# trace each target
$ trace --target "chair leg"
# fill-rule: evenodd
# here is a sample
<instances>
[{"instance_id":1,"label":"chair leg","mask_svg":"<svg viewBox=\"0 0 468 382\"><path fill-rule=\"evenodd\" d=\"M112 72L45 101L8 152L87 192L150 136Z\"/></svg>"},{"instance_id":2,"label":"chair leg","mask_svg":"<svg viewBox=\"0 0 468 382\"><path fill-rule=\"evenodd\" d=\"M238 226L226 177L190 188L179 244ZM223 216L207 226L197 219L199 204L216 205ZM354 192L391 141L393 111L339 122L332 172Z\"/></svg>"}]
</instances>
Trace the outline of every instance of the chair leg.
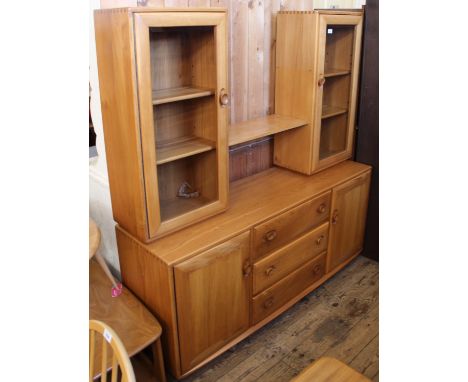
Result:
<instances>
[{"instance_id":1,"label":"chair leg","mask_svg":"<svg viewBox=\"0 0 468 382\"><path fill-rule=\"evenodd\" d=\"M161 338L158 338L152 345L154 370L155 374L158 379L159 382L166 382L166 377L164 363L163 353L161 343Z\"/></svg>"}]
</instances>

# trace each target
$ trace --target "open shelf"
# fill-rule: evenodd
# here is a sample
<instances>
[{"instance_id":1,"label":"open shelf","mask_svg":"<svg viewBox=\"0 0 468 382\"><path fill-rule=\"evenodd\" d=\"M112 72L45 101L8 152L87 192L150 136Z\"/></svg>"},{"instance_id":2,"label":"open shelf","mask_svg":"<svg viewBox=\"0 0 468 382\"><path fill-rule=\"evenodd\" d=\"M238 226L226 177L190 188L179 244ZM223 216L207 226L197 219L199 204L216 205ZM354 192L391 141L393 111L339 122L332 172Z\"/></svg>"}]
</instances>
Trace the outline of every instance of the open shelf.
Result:
<instances>
[{"instance_id":1,"label":"open shelf","mask_svg":"<svg viewBox=\"0 0 468 382\"><path fill-rule=\"evenodd\" d=\"M326 105L323 105L322 108L322 114L321 118L324 119L336 116L347 112L347 109L345 108L338 107Z\"/></svg>"},{"instance_id":2,"label":"open shelf","mask_svg":"<svg viewBox=\"0 0 468 382\"><path fill-rule=\"evenodd\" d=\"M157 165L162 164L187 157L214 149L215 145L214 143L202 138L191 136L189 137L183 137L159 143L157 146Z\"/></svg>"},{"instance_id":3,"label":"open shelf","mask_svg":"<svg viewBox=\"0 0 468 382\"><path fill-rule=\"evenodd\" d=\"M258 118L235 124L229 126L229 146L233 146L245 142L260 138L306 125L308 122L298 119L274 114Z\"/></svg>"},{"instance_id":4,"label":"open shelf","mask_svg":"<svg viewBox=\"0 0 468 382\"><path fill-rule=\"evenodd\" d=\"M351 73L350 69L341 69L331 68L327 68L325 73L324 76L324 77L329 78L327 77L332 77L344 75L347 75Z\"/></svg>"},{"instance_id":5,"label":"open shelf","mask_svg":"<svg viewBox=\"0 0 468 382\"><path fill-rule=\"evenodd\" d=\"M214 90L193 87L185 86L180 87L158 90L153 90L153 105L158 105L166 103L196 98L208 96L214 94Z\"/></svg>"},{"instance_id":6,"label":"open shelf","mask_svg":"<svg viewBox=\"0 0 468 382\"><path fill-rule=\"evenodd\" d=\"M217 150L210 147L209 151L202 152L160 164L157 166L158 180L158 188L160 203L160 214L161 222L163 222L194 211L218 200L217 155ZM197 193L196 195L187 198L178 196L178 192L184 183L188 183L189 186L188 193Z\"/></svg>"}]
</instances>

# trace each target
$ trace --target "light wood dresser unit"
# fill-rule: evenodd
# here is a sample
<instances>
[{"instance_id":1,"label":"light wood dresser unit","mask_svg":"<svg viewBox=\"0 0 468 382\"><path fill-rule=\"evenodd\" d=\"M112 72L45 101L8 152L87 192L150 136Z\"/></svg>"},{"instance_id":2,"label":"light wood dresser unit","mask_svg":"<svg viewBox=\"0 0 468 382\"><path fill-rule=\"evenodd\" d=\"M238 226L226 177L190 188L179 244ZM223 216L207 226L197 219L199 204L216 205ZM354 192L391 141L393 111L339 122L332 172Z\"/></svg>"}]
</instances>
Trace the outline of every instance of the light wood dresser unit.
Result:
<instances>
[{"instance_id":1,"label":"light wood dresser unit","mask_svg":"<svg viewBox=\"0 0 468 382\"><path fill-rule=\"evenodd\" d=\"M351 161L345 161L311 176L307 176L279 168L273 168L230 184L230 208L225 212L173 233L148 244L143 243L117 225L116 231L123 282L142 300L162 324L165 355L173 375L179 378L186 376L231 347L282 313L345 266L362 251L367 203L371 170L369 166Z\"/></svg>"},{"instance_id":2,"label":"light wood dresser unit","mask_svg":"<svg viewBox=\"0 0 468 382\"><path fill-rule=\"evenodd\" d=\"M275 112L282 115L307 121L308 127L283 132L276 135L274 143L274 164L306 174L311 174L351 158L353 150L362 28L362 11L349 11L317 10L315 11L280 11L277 17L276 67L275 102Z\"/></svg>"},{"instance_id":3,"label":"light wood dresser unit","mask_svg":"<svg viewBox=\"0 0 468 382\"><path fill-rule=\"evenodd\" d=\"M227 22L226 11L218 8L198 9L159 9L141 7L100 10L95 11L95 26L101 101L109 178L114 219L131 234L144 242L148 242L225 210L228 202L228 146L226 106L229 102L227 74Z\"/></svg>"}]
</instances>

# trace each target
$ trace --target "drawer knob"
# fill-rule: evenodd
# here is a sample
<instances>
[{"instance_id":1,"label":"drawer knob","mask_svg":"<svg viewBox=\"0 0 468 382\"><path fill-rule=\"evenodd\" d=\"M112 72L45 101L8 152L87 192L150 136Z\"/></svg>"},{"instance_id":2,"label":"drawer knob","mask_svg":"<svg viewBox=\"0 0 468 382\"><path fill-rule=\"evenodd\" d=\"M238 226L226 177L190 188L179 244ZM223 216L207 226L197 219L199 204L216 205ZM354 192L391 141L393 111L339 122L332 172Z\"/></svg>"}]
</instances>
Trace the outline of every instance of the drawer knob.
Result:
<instances>
[{"instance_id":1,"label":"drawer knob","mask_svg":"<svg viewBox=\"0 0 468 382\"><path fill-rule=\"evenodd\" d=\"M266 309L270 308L273 304L274 302L274 298L272 297L270 297L263 303L263 307Z\"/></svg>"},{"instance_id":2,"label":"drawer knob","mask_svg":"<svg viewBox=\"0 0 468 382\"><path fill-rule=\"evenodd\" d=\"M332 224L337 224L338 222L339 215L338 210L335 210L332 217Z\"/></svg>"},{"instance_id":3,"label":"drawer knob","mask_svg":"<svg viewBox=\"0 0 468 382\"><path fill-rule=\"evenodd\" d=\"M322 204L321 203L317 209L317 212L320 213L324 213L326 210L326 205L327 204L323 203Z\"/></svg>"},{"instance_id":4,"label":"drawer knob","mask_svg":"<svg viewBox=\"0 0 468 382\"><path fill-rule=\"evenodd\" d=\"M222 90L221 88L219 99L220 104L222 107L226 107L229 103L229 96L224 88Z\"/></svg>"},{"instance_id":5,"label":"drawer knob","mask_svg":"<svg viewBox=\"0 0 468 382\"><path fill-rule=\"evenodd\" d=\"M265 234L264 239L267 241L271 241L275 239L277 235L277 231L276 230L273 230L269 231Z\"/></svg>"},{"instance_id":6,"label":"drawer knob","mask_svg":"<svg viewBox=\"0 0 468 382\"><path fill-rule=\"evenodd\" d=\"M317 246L320 246L321 242L323 241L325 237L324 235L320 235L317 239L316 242Z\"/></svg>"},{"instance_id":7,"label":"drawer knob","mask_svg":"<svg viewBox=\"0 0 468 382\"><path fill-rule=\"evenodd\" d=\"M313 268L313 274L316 275L320 274L321 270L322 269L321 264L316 264Z\"/></svg>"},{"instance_id":8,"label":"drawer knob","mask_svg":"<svg viewBox=\"0 0 468 382\"><path fill-rule=\"evenodd\" d=\"M323 76L322 78L319 79L318 84L319 87L323 86L326 80Z\"/></svg>"},{"instance_id":9,"label":"drawer knob","mask_svg":"<svg viewBox=\"0 0 468 382\"><path fill-rule=\"evenodd\" d=\"M267 277L271 276L274 271L275 271L276 267L273 265L271 266L265 270L265 273Z\"/></svg>"}]
</instances>

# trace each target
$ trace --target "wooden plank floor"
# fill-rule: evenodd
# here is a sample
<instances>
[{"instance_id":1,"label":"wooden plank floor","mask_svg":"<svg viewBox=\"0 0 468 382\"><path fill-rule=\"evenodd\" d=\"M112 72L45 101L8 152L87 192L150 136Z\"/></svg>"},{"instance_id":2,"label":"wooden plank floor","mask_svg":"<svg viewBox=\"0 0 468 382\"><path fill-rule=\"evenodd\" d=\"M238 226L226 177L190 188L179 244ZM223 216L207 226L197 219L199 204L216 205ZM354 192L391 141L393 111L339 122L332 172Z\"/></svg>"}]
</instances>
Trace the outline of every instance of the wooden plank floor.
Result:
<instances>
[{"instance_id":1,"label":"wooden plank floor","mask_svg":"<svg viewBox=\"0 0 468 382\"><path fill-rule=\"evenodd\" d=\"M378 263L360 256L347 267L299 302L285 313L184 380L188 382L246 382L250 381L269 382L277 382L288 381L317 358L325 355L337 358L373 380L378 382ZM135 359L134 364L138 382L150 381L139 362ZM167 381L176 381L170 375Z\"/></svg>"}]
</instances>

